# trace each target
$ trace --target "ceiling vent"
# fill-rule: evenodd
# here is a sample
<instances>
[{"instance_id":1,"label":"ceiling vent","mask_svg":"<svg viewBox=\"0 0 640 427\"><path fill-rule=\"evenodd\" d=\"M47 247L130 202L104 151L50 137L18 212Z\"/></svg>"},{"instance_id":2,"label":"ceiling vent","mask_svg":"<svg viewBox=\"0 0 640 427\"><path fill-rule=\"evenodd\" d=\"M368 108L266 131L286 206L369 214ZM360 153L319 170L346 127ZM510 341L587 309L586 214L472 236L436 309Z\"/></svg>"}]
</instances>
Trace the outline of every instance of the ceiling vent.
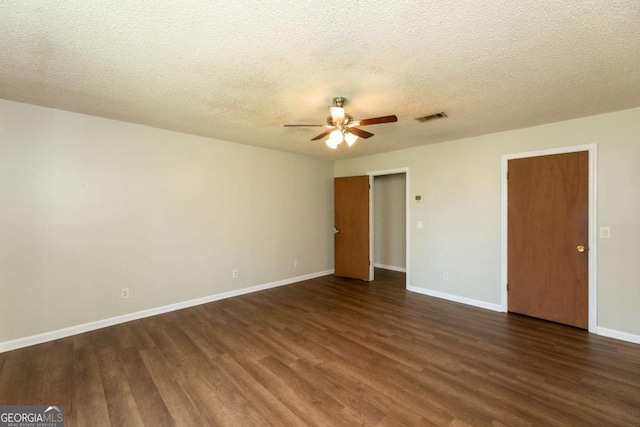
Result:
<instances>
[{"instance_id":1,"label":"ceiling vent","mask_svg":"<svg viewBox=\"0 0 640 427\"><path fill-rule=\"evenodd\" d=\"M448 117L446 113L444 112L441 112L433 114L422 117L415 119L421 122L425 122L429 121Z\"/></svg>"}]
</instances>

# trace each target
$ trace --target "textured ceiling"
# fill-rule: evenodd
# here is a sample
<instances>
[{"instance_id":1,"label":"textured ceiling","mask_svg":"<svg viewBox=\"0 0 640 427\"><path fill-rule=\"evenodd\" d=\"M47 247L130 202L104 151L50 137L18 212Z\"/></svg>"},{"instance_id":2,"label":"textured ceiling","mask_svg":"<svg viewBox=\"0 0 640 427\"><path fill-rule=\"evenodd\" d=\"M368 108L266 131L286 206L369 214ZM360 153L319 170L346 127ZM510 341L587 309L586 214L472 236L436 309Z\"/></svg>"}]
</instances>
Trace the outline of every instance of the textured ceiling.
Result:
<instances>
[{"instance_id":1,"label":"textured ceiling","mask_svg":"<svg viewBox=\"0 0 640 427\"><path fill-rule=\"evenodd\" d=\"M332 159L348 158L640 106L640 0L594 0L394 1L389 0L301 2L279 0L109 1L73 0L1 0L0 5L0 98L35 104L248 144ZM321 141L310 141L322 128L284 128L283 124L324 123L332 97L336 96L348 97L347 112L357 119L396 114L399 122L363 127L376 135L349 148L343 144L334 152ZM415 118L444 110L450 118L420 124Z\"/></svg>"}]
</instances>

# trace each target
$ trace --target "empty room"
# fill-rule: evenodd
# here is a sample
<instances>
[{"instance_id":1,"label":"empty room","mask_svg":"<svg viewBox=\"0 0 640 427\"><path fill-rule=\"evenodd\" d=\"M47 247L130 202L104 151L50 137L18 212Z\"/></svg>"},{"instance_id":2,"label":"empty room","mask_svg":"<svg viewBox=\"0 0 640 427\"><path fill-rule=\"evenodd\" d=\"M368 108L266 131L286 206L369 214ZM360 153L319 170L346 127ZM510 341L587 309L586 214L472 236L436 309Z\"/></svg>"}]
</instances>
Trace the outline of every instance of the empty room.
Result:
<instances>
[{"instance_id":1,"label":"empty room","mask_svg":"<svg viewBox=\"0 0 640 427\"><path fill-rule=\"evenodd\" d=\"M610 1L433 2L429 1L307 2L158 1L122 2L6 0L0 2L0 426L424 426L640 426L640 11L640 1Z\"/></svg>"}]
</instances>

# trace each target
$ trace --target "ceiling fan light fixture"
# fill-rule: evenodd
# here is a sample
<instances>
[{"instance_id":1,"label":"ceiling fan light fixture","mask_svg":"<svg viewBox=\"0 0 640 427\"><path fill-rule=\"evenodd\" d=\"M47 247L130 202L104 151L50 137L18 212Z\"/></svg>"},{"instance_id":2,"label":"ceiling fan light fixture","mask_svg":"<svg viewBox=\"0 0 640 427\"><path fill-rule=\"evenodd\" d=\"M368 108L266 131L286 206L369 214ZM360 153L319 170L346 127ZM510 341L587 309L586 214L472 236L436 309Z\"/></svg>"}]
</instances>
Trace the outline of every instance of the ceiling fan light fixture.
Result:
<instances>
[{"instance_id":1,"label":"ceiling fan light fixture","mask_svg":"<svg viewBox=\"0 0 640 427\"><path fill-rule=\"evenodd\" d=\"M326 141L326 145L330 148L335 150L336 148L337 150L337 144L334 144L332 140L329 139Z\"/></svg>"},{"instance_id":2,"label":"ceiling fan light fixture","mask_svg":"<svg viewBox=\"0 0 640 427\"><path fill-rule=\"evenodd\" d=\"M357 141L358 137L358 136L348 132L347 131L344 135L344 139L348 146L350 147Z\"/></svg>"},{"instance_id":3,"label":"ceiling fan light fixture","mask_svg":"<svg viewBox=\"0 0 640 427\"><path fill-rule=\"evenodd\" d=\"M330 106L329 109L330 115L333 121L339 123L343 123L345 119L345 112L344 108L335 106Z\"/></svg>"},{"instance_id":4,"label":"ceiling fan light fixture","mask_svg":"<svg viewBox=\"0 0 640 427\"><path fill-rule=\"evenodd\" d=\"M327 146L328 146L333 149L337 149L337 147L343 140L343 136L341 131L336 129L330 133L330 135L327 141L326 142Z\"/></svg>"}]
</instances>

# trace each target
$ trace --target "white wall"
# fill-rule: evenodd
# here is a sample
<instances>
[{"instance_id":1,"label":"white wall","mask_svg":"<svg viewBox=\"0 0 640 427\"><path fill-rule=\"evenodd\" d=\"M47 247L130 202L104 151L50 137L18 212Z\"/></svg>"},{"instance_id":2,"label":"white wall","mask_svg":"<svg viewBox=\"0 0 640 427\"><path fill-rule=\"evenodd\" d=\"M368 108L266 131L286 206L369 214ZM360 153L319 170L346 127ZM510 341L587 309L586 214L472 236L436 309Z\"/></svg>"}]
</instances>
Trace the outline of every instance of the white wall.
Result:
<instances>
[{"instance_id":1,"label":"white wall","mask_svg":"<svg viewBox=\"0 0 640 427\"><path fill-rule=\"evenodd\" d=\"M332 269L333 265L333 163L301 156L8 101L0 100L0 343L33 335L156 307ZM129 286L132 298L122 301L119 289ZM239 269L239 279L231 279L231 269ZM292 267L294 258L299 261L297 268Z\"/></svg>"},{"instance_id":2,"label":"white wall","mask_svg":"<svg viewBox=\"0 0 640 427\"><path fill-rule=\"evenodd\" d=\"M412 286L499 306L501 295L501 155L558 147L598 143L598 165L597 169L598 193L597 214L598 226L611 226L611 239L598 241L598 323L600 327L640 337L640 179L640 108L438 144L339 162L334 166L336 177L363 174L372 171L409 167L411 193L424 195L425 203L411 204L410 261ZM418 220L424 221L424 230L417 230L415 225ZM450 278L447 282L441 276L447 270Z\"/></svg>"},{"instance_id":3,"label":"white wall","mask_svg":"<svg viewBox=\"0 0 640 427\"><path fill-rule=\"evenodd\" d=\"M406 174L399 174L374 176L374 264L391 267L402 270L406 268L406 191L405 182Z\"/></svg>"}]
</instances>

